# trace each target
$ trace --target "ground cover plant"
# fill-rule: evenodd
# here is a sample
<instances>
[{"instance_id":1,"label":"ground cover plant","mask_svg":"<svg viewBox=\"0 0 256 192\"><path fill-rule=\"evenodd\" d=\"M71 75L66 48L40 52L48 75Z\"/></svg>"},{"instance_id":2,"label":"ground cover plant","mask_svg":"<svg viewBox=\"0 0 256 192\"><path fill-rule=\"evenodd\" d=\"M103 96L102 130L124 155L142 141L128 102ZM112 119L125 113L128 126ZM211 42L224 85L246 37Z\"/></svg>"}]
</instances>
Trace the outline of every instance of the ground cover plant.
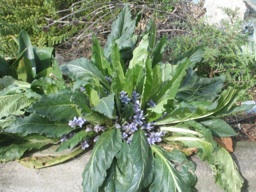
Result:
<instances>
[{"instance_id":1,"label":"ground cover plant","mask_svg":"<svg viewBox=\"0 0 256 192\"><path fill-rule=\"evenodd\" d=\"M61 28L57 26L52 28L45 33L45 27L48 23L52 23L54 21L47 19L51 16L55 19L61 17L61 14L57 13L58 11L69 7L78 0L66 0L64 4L63 1L57 0L25 0L27 1L19 0L8 0L8 4L3 1L1 8L0 19L1 32L0 30L0 40L1 44L0 51L0 57L8 57L12 58L16 56L16 51L17 47L12 38L13 36L17 36L21 30L26 30L30 35L33 44L37 46L52 46L65 40L66 40L75 34L83 26L78 26L76 27L68 25L62 25Z\"/></svg>"},{"instance_id":2,"label":"ground cover plant","mask_svg":"<svg viewBox=\"0 0 256 192\"><path fill-rule=\"evenodd\" d=\"M92 155L83 172L83 191L194 191L196 182L195 165L190 159L190 155L197 155L204 161L208 162L214 172L215 181L227 191L240 191L243 184L243 179L240 175L236 165L227 150L216 143L213 137L228 137L236 134L232 128L220 118L240 111L245 108L234 105L244 90L224 86L225 79L223 75L213 78L199 77L193 70L194 65L202 59L202 50L198 49L194 52L187 53L187 57L182 58L174 65L162 62L162 56L166 43L166 38L156 40L156 27L153 19L142 34L135 35L134 31L139 20L139 14L133 19L127 5L112 25L112 30L103 49L97 38L93 37L92 55L91 59L78 58L59 67L53 64L51 74L26 83L9 76L5 76L0 79L1 85L0 105L1 109L0 159L4 162L18 159L24 165L34 168L41 168L54 165L72 158L87 151L92 148ZM51 145L58 145L57 152L67 152L63 155L40 157L26 156L26 152L33 150L39 150ZM10 102L15 97L20 97L14 102Z\"/></svg>"},{"instance_id":3,"label":"ground cover plant","mask_svg":"<svg viewBox=\"0 0 256 192\"><path fill-rule=\"evenodd\" d=\"M226 79L226 83L232 86L247 86L247 89L254 87L255 83L255 56L253 51L248 51L248 31L248 25L243 24L243 22L231 17L228 24L228 20L223 22L220 26L210 25L203 20L199 20L190 24L190 29L188 33L182 35L178 35L172 38L168 42L168 46L170 51L168 56L171 63L176 61L180 57L184 57L183 54L190 50L192 50L196 47L201 45L204 50L203 59L196 64L197 72L200 76L211 77L215 77L225 73ZM232 11L232 15L236 15L236 11L228 10ZM248 98L248 94L244 96Z\"/></svg>"}]
</instances>

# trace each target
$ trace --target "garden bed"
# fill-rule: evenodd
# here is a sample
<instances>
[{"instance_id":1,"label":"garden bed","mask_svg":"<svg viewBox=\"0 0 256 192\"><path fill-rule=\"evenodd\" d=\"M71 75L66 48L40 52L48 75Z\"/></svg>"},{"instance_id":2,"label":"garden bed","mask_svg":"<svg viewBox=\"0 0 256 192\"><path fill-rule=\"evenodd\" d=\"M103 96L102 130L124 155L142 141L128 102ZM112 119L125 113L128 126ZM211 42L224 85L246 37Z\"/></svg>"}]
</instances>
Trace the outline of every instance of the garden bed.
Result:
<instances>
[{"instance_id":1,"label":"garden bed","mask_svg":"<svg viewBox=\"0 0 256 192\"><path fill-rule=\"evenodd\" d=\"M224 87L225 78L221 75L213 78L201 77L194 71L194 65L201 60L203 51L199 49L190 53L175 66L162 60L166 39L162 38L157 44L157 35L156 26L152 21L147 32L137 39L135 23L137 19L132 19L128 7L125 7L113 24L113 29L104 48L100 46L99 40L93 37L92 58L89 52L81 52L75 48L59 55L64 61L73 60L59 67L54 62L53 67L49 67L49 75L41 73L39 60L36 64L37 80L32 72L28 71L26 80L29 86L25 87L26 92L19 87L19 93L13 96L26 98L26 105L12 111L13 107L9 105L9 111L1 115L5 120L12 121L8 125L4 125L2 141L5 145L2 150L2 162L17 160L21 163L31 168L44 168L38 172L30 172L19 167L13 162L1 165L3 190L25 191L37 191L38 187L44 191L65 191L57 188L62 186L62 181L76 181L67 183L72 191L80 191L81 180L77 178L82 176L83 191L153 191L192 191L196 185L195 166L190 160L191 155L196 153L201 160L208 162L214 171L215 181L227 191L239 191L243 184L243 180L229 152L215 142L212 137L227 138L236 135L233 129L219 117L242 110L238 106L233 106L239 95L243 94L244 90L236 89L231 86ZM58 152L68 151L70 153L54 156L47 149L44 155L23 153L50 147L50 144L57 147ZM19 43L27 42L32 53L32 46L25 31L21 31ZM238 165L245 179L251 184L250 176L256 176L250 173L248 178L246 170L238 160ZM86 154L91 158L88 162L81 156L75 159L73 158L93 147L93 151ZM72 159L83 162L76 165L69 162L57 167L46 168ZM200 178L207 169L200 168L201 161L198 161L198 174ZM247 155L237 153L239 141L234 153L234 160ZM253 151L241 149L248 152L247 159L254 152L255 146L252 146ZM38 98L31 100L31 90L35 92ZM4 81L15 82L11 77L5 77ZM5 115L20 115L17 120ZM23 175L34 175L38 175L31 178L24 178ZM9 100L13 100L10 94L6 94ZM70 55L74 56L68 59L63 56ZM8 189L16 184L18 188ZM77 166L79 171L71 169ZM251 169L253 164L247 162ZM54 185L46 185L52 181ZM52 58L50 53L46 58ZM205 177L201 183L206 183ZM86 47L91 47L89 42ZM9 62L4 63L9 67ZM201 191L207 190L202 187ZM80 58L87 57L91 59Z\"/></svg>"}]
</instances>

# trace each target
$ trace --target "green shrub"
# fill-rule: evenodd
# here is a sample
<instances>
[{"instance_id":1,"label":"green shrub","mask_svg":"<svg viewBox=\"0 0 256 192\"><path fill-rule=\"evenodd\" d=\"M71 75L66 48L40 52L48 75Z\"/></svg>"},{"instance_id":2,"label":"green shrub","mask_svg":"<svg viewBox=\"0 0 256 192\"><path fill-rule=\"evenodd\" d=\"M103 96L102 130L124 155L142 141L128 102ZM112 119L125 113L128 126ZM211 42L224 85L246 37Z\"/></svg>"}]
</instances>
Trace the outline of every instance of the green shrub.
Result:
<instances>
[{"instance_id":1,"label":"green shrub","mask_svg":"<svg viewBox=\"0 0 256 192\"><path fill-rule=\"evenodd\" d=\"M176 36L168 41L168 47L169 53L168 60L172 63L174 63L181 58L185 56L183 54L194 49L197 47L202 47L204 51L203 58L201 62L197 63L196 67L197 72L200 76L211 77L209 78L219 76L223 73L226 77L226 83L233 86L238 86L245 85L249 88L255 85L255 71L256 73L255 56L252 54L242 52L242 48L248 41L248 35L243 33L239 23L232 25L224 25L222 29L220 29L214 26L205 24L201 21L192 24L190 30L186 35L182 35Z\"/></svg>"},{"instance_id":2,"label":"green shrub","mask_svg":"<svg viewBox=\"0 0 256 192\"><path fill-rule=\"evenodd\" d=\"M42 31L43 26L47 25L47 21L46 18L56 17L56 13L58 9L65 8L60 5L70 6L76 0L69 0L64 3L60 0L25 0L27 1L19 0L8 0L8 3L3 3L1 7L0 18L0 28L1 26L0 35L0 44L1 42L0 55L2 57L13 57L16 55L16 51L17 47L12 39L12 36L16 36L23 30L27 31L31 38L31 40L34 45L41 46L47 45L48 46L52 46L57 43L61 42L74 34L77 29L71 29L71 27L65 28L63 30L59 30L57 34L57 29L54 29L48 33Z\"/></svg>"}]
</instances>

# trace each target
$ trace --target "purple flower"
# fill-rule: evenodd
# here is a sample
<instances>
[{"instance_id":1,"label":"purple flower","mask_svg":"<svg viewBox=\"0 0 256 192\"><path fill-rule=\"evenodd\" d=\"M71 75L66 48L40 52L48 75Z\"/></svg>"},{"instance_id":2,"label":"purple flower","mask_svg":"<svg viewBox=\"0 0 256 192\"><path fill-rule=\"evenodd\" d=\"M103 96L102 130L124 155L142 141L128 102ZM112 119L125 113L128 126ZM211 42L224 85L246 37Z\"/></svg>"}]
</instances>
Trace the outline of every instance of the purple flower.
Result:
<instances>
[{"instance_id":1,"label":"purple flower","mask_svg":"<svg viewBox=\"0 0 256 192\"><path fill-rule=\"evenodd\" d=\"M156 107L156 105L153 101L152 99L146 104L152 108Z\"/></svg>"},{"instance_id":2,"label":"purple flower","mask_svg":"<svg viewBox=\"0 0 256 192\"><path fill-rule=\"evenodd\" d=\"M93 131L92 125L90 123L88 126L87 124L85 131L88 132Z\"/></svg>"},{"instance_id":3,"label":"purple flower","mask_svg":"<svg viewBox=\"0 0 256 192\"><path fill-rule=\"evenodd\" d=\"M131 144L133 136L132 134L129 138L128 136L127 143L130 144Z\"/></svg>"},{"instance_id":4,"label":"purple flower","mask_svg":"<svg viewBox=\"0 0 256 192\"><path fill-rule=\"evenodd\" d=\"M69 139L65 136L64 136L59 140L62 142L64 142L68 140Z\"/></svg>"},{"instance_id":5,"label":"purple flower","mask_svg":"<svg viewBox=\"0 0 256 192\"><path fill-rule=\"evenodd\" d=\"M135 114L133 117L134 122L139 125L143 125L143 121L145 118L143 114L143 112L144 111L140 110L136 113Z\"/></svg>"},{"instance_id":6,"label":"purple flower","mask_svg":"<svg viewBox=\"0 0 256 192\"><path fill-rule=\"evenodd\" d=\"M81 129L83 125L86 121L86 120L80 117L77 119L77 124Z\"/></svg>"},{"instance_id":7,"label":"purple flower","mask_svg":"<svg viewBox=\"0 0 256 192\"><path fill-rule=\"evenodd\" d=\"M138 130L137 125L135 122L129 123L126 122L122 127L122 130L127 133L131 134Z\"/></svg>"},{"instance_id":8,"label":"purple flower","mask_svg":"<svg viewBox=\"0 0 256 192\"><path fill-rule=\"evenodd\" d=\"M83 125L86 121L84 118L80 117L78 118L74 117L74 119L69 121L68 125L73 128L76 128L74 127L79 126L81 129Z\"/></svg>"},{"instance_id":9,"label":"purple flower","mask_svg":"<svg viewBox=\"0 0 256 192\"><path fill-rule=\"evenodd\" d=\"M140 96L136 91L133 91L132 94L132 101L134 102L138 100Z\"/></svg>"},{"instance_id":10,"label":"purple flower","mask_svg":"<svg viewBox=\"0 0 256 192\"><path fill-rule=\"evenodd\" d=\"M84 141L81 143L81 147L83 150L89 147L90 146L88 142L89 141Z\"/></svg>"},{"instance_id":11,"label":"purple flower","mask_svg":"<svg viewBox=\"0 0 256 192\"><path fill-rule=\"evenodd\" d=\"M98 140L99 136L98 134L94 139L93 142L96 142Z\"/></svg>"},{"instance_id":12,"label":"purple flower","mask_svg":"<svg viewBox=\"0 0 256 192\"><path fill-rule=\"evenodd\" d=\"M75 116L74 120L70 120L68 124L70 127L75 128L76 127L76 123L75 118L76 118Z\"/></svg>"},{"instance_id":13,"label":"purple flower","mask_svg":"<svg viewBox=\"0 0 256 192\"><path fill-rule=\"evenodd\" d=\"M150 130L154 128L154 123L150 122L151 123L147 123L143 124L142 130L143 129Z\"/></svg>"},{"instance_id":14,"label":"purple flower","mask_svg":"<svg viewBox=\"0 0 256 192\"><path fill-rule=\"evenodd\" d=\"M117 123L115 123L115 127L118 129L122 128L121 127L121 125Z\"/></svg>"},{"instance_id":15,"label":"purple flower","mask_svg":"<svg viewBox=\"0 0 256 192\"><path fill-rule=\"evenodd\" d=\"M94 126L94 131L98 133L98 132L106 130L105 129L105 127L97 124L97 125Z\"/></svg>"},{"instance_id":16,"label":"purple flower","mask_svg":"<svg viewBox=\"0 0 256 192\"><path fill-rule=\"evenodd\" d=\"M129 125L126 121L122 126L122 130L127 131L129 130Z\"/></svg>"},{"instance_id":17,"label":"purple flower","mask_svg":"<svg viewBox=\"0 0 256 192\"><path fill-rule=\"evenodd\" d=\"M121 91L120 93L120 97L119 97L122 103L126 105L128 104L128 101L129 103L131 99L129 98L127 93L125 91Z\"/></svg>"},{"instance_id":18,"label":"purple flower","mask_svg":"<svg viewBox=\"0 0 256 192\"><path fill-rule=\"evenodd\" d=\"M133 122L129 124L129 129L131 133L133 133L138 130L137 125L137 124Z\"/></svg>"},{"instance_id":19,"label":"purple flower","mask_svg":"<svg viewBox=\"0 0 256 192\"><path fill-rule=\"evenodd\" d=\"M125 139L128 137L128 134L125 132L122 133L122 138Z\"/></svg>"},{"instance_id":20,"label":"purple flower","mask_svg":"<svg viewBox=\"0 0 256 192\"><path fill-rule=\"evenodd\" d=\"M154 145L152 144L158 143L162 141L161 137L165 135L164 134L161 130L160 132L151 132L148 138L147 139L149 143L149 144Z\"/></svg>"},{"instance_id":21,"label":"purple flower","mask_svg":"<svg viewBox=\"0 0 256 192\"><path fill-rule=\"evenodd\" d=\"M140 101L138 100L136 100L133 107L134 111L134 113L139 113L141 110L140 105Z\"/></svg>"}]
</instances>

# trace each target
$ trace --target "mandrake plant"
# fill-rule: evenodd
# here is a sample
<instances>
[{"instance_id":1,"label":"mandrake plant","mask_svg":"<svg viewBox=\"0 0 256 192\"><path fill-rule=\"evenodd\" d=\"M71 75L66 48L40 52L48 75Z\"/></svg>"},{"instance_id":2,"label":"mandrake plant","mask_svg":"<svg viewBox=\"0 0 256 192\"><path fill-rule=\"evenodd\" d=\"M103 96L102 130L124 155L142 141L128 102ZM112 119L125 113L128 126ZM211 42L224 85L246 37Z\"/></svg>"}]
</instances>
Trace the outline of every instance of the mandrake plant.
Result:
<instances>
[{"instance_id":1,"label":"mandrake plant","mask_svg":"<svg viewBox=\"0 0 256 192\"><path fill-rule=\"evenodd\" d=\"M221 76L209 79L197 76L193 68L196 62L200 61L202 54L201 50L189 54L175 65L161 62L166 39L156 40L156 27L152 19L144 33L138 36L134 33L139 17L133 19L127 5L120 13L112 25L112 30L103 49L96 37L93 38L92 59L79 58L62 65L59 70L56 65L50 77L36 79L24 89L19 86L19 80L11 81L12 77L5 77L1 79L3 85L0 102L10 112L1 118L0 151L0 159L4 162L17 159L25 166L36 168L42 168L60 163L92 149L90 160L85 166L83 174L83 191L131 191L135 192L144 191L172 191L187 192L196 190L195 185L197 180L194 163L190 160L190 155L197 155L204 161L208 162L214 173L215 181L227 191L240 191L243 184L243 179L240 175L236 165L227 150L214 141L214 137L228 137L236 134L232 128L224 121L220 117L240 111L244 108L235 106L236 99L244 91L228 87L223 90L225 78ZM33 150L38 150L51 145L58 145L56 156L38 157L28 156L26 152ZM31 102L25 106L22 100L15 104L6 104L6 101L18 93ZM64 156L57 153L65 151Z\"/></svg>"}]
</instances>

